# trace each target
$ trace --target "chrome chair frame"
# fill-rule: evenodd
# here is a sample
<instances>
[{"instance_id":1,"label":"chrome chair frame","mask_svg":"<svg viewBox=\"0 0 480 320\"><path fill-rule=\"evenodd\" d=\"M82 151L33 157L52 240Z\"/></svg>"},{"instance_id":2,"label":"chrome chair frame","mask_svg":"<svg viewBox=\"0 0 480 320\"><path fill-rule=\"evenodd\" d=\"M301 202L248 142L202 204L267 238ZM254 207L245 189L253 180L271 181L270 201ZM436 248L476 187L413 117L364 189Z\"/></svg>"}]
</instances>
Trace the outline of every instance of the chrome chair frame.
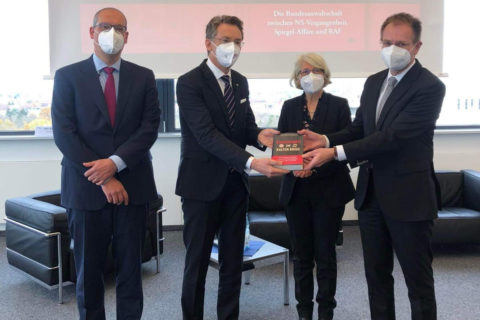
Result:
<instances>
[{"instance_id":1,"label":"chrome chair frame","mask_svg":"<svg viewBox=\"0 0 480 320\"><path fill-rule=\"evenodd\" d=\"M57 237L57 254L58 264L53 267L49 267L45 265L31 259L14 250L7 248L7 251L25 258L38 264L47 269L53 270L58 269L58 284L52 286L34 277L14 266L9 266L19 272L25 275L29 278L33 280L42 286L50 290L58 289L58 300L59 304L63 304L63 287L74 283L68 281L63 283L63 270L62 255L61 234L60 232L46 233L44 232L6 217L4 219L6 222L14 224L27 230L41 235L47 238L53 237Z\"/></svg>"}]
</instances>

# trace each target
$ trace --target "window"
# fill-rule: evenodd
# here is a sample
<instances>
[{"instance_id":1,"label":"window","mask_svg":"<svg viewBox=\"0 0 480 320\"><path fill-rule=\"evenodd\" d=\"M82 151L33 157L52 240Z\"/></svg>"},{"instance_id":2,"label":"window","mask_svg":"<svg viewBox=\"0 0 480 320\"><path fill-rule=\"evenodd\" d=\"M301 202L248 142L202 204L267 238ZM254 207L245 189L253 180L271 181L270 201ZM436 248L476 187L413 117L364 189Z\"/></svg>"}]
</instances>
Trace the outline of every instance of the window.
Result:
<instances>
[{"instance_id":1,"label":"window","mask_svg":"<svg viewBox=\"0 0 480 320\"><path fill-rule=\"evenodd\" d=\"M258 127L276 127L278 122L282 106L284 101L299 95L301 91L289 85L289 81L286 79L250 79L249 81L250 100L250 104L255 116Z\"/></svg>"},{"instance_id":2,"label":"window","mask_svg":"<svg viewBox=\"0 0 480 320\"><path fill-rule=\"evenodd\" d=\"M0 5L1 18L0 23L2 30L10 30L3 33L3 42L12 49L2 50L0 54L0 69L2 73L0 80L0 132L23 132L32 133L36 126L51 126L50 108L53 80L43 80L45 75L49 74L48 0L33 0L23 1L3 1ZM19 19L28 23L19 23Z\"/></svg>"},{"instance_id":3,"label":"window","mask_svg":"<svg viewBox=\"0 0 480 320\"><path fill-rule=\"evenodd\" d=\"M48 0L20 0L14 1L0 2L0 26L5 30L11 30L11 26L15 24L15 32L6 32L3 36L3 42L10 45L12 49L0 51L0 69L2 73L0 80L0 134L32 134L37 126L51 126L50 110L53 81L44 79L49 73L49 43ZM440 117L437 122L437 127L458 128L464 127L480 128L480 92L477 87L477 75L479 70L477 61L480 50L480 42L476 40L475 29L464 22L476 21L476 15L480 8L480 2L472 0L444 0L444 69L448 76L441 78L447 86L447 92ZM287 79L249 79L250 101L259 126L264 127L276 127L283 101L301 94L300 90L290 87ZM159 79L157 83L160 101L163 110L161 131L171 132L180 130L178 110L175 94L175 81L171 79ZM353 116L358 105L365 79L345 79L333 78L326 91L348 99ZM18 23L19 13L29 23ZM330 65L333 75L335 75L335 66Z\"/></svg>"},{"instance_id":4,"label":"window","mask_svg":"<svg viewBox=\"0 0 480 320\"><path fill-rule=\"evenodd\" d=\"M480 127L480 92L477 79L479 71L478 62L478 53L480 50L480 42L471 39L476 39L476 30L473 26L477 18L477 14L480 8L480 2L473 0L446 0L444 10L445 14L444 37L444 69L449 76L441 79L446 83L447 91L439 120L437 122L437 126L444 126L448 127L461 126L470 126Z\"/></svg>"},{"instance_id":5,"label":"window","mask_svg":"<svg viewBox=\"0 0 480 320\"><path fill-rule=\"evenodd\" d=\"M249 79L250 99L251 106L256 118L257 123L259 127L275 127L277 126L282 106L284 101L302 94L304 92L289 85L289 79ZM325 91L345 98L349 101L349 105L353 116L358 107L362 88L365 79L352 78L346 79L331 79L332 83L325 88Z\"/></svg>"}]
</instances>

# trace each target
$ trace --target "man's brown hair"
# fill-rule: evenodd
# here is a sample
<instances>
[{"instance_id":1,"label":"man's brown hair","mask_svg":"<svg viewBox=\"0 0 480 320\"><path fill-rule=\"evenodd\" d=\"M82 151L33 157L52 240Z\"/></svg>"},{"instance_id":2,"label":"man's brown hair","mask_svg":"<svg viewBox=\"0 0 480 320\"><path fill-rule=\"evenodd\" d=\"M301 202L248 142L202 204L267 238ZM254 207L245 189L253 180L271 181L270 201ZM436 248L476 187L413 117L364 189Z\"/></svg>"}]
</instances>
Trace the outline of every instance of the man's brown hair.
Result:
<instances>
[{"instance_id":1,"label":"man's brown hair","mask_svg":"<svg viewBox=\"0 0 480 320\"><path fill-rule=\"evenodd\" d=\"M422 26L421 21L417 18L413 17L412 15L408 13L403 12L401 13L393 14L386 19L383 23L381 29L381 40L382 38L384 29L391 23L396 25L401 24L405 24L410 25L414 33L414 43L416 43L421 39Z\"/></svg>"}]
</instances>

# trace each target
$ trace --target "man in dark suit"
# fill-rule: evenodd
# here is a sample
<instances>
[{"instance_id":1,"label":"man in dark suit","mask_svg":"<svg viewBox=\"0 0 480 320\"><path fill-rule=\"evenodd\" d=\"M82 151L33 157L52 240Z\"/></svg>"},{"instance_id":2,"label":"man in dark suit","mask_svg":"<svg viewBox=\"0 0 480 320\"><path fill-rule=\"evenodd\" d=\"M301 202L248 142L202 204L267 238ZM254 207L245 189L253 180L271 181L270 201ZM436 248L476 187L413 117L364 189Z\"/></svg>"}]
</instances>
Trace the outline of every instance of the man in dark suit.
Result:
<instances>
[{"instance_id":1,"label":"man in dark suit","mask_svg":"<svg viewBox=\"0 0 480 320\"><path fill-rule=\"evenodd\" d=\"M177 85L177 99L179 107L182 136L181 155L176 188L176 194L182 197L182 207L184 214L184 241L186 248L186 254L181 303L184 319L203 319L205 281L214 235L218 235L219 262L220 266L217 311L219 319L237 319L239 312L239 301L244 244L248 189L247 171L251 168L269 176L288 173L288 171L272 167L278 163L267 158L257 159L245 150L246 145L253 145L260 149L265 149L260 144L271 146L273 137L278 131L270 129L260 130L256 125L254 116L249 104L249 95L247 79L231 69L240 52L243 41L243 22L235 16L216 16L207 24L205 45L209 56L197 67L179 78Z\"/></svg>"},{"instance_id":2,"label":"man in dark suit","mask_svg":"<svg viewBox=\"0 0 480 320\"><path fill-rule=\"evenodd\" d=\"M415 58L421 46L421 22L409 14L400 13L390 16L383 24L381 30L382 56L389 69L370 76L366 81L359 108L352 125L339 132L323 136L304 131L306 143L309 147L328 147L315 150L304 155L310 162L307 167L318 166L334 159L347 161L352 165L360 165L355 201L355 207L359 212L359 220L372 319L395 319L393 265L393 250L399 260L409 292L412 319L436 319L436 306L430 242L433 223L439 208L439 188L434 174L433 157L433 137L435 124L440 112L446 87L439 79L421 65Z\"/></svg>"},{"instance_id":3,"label":"man in dark suit","mask_svg":"<svg viewBox=\"0 0 480 320\"><path fill-rule=\"evenodd\" d=\"M103 273L107 249L111 243L115 264L117 303L117 319L141 319L143 300L141 277L141 262L148 202L157 198L151 159L150 149L157 137L160 113L153 71L120 59L123 46L128 41L127 22L122 12L113 8L106 8L96 12L90 32L94 47L94 54L86 60L59 69L55 75L52 106L52 117L55 142L63 154L62 165L61 202L67 209L69 228L74 244L75 265L77 274L76 292L80 319L105 319Z\"/></svg>"}]
</instances>

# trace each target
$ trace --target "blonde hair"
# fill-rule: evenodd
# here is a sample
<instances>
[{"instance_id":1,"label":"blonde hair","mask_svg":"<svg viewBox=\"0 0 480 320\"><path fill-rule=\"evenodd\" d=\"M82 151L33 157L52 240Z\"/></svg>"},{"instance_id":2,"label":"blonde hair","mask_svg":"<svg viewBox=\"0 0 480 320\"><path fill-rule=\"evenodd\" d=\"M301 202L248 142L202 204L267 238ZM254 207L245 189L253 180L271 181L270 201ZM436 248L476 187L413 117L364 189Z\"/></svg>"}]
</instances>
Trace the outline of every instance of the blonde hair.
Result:
<instances>
[{"instance_id":1,"label":"blonde hair","mask_svg":"<svg viewBox=\"0 0 480 320\"><path fill-rule=\"evenodd\" d=\"M300 55L295 63L293 71L290 78L290 85L295 87L299 89L302 89L298 75L300 74L301 70L302 63L305 62L311 65L315 68L323 69L324 81L324 87L331 83L330 79L331 75L330 71L323 57L316 53L310 52L312 53L307 53Z\"/></svg>"}]
</instances>

